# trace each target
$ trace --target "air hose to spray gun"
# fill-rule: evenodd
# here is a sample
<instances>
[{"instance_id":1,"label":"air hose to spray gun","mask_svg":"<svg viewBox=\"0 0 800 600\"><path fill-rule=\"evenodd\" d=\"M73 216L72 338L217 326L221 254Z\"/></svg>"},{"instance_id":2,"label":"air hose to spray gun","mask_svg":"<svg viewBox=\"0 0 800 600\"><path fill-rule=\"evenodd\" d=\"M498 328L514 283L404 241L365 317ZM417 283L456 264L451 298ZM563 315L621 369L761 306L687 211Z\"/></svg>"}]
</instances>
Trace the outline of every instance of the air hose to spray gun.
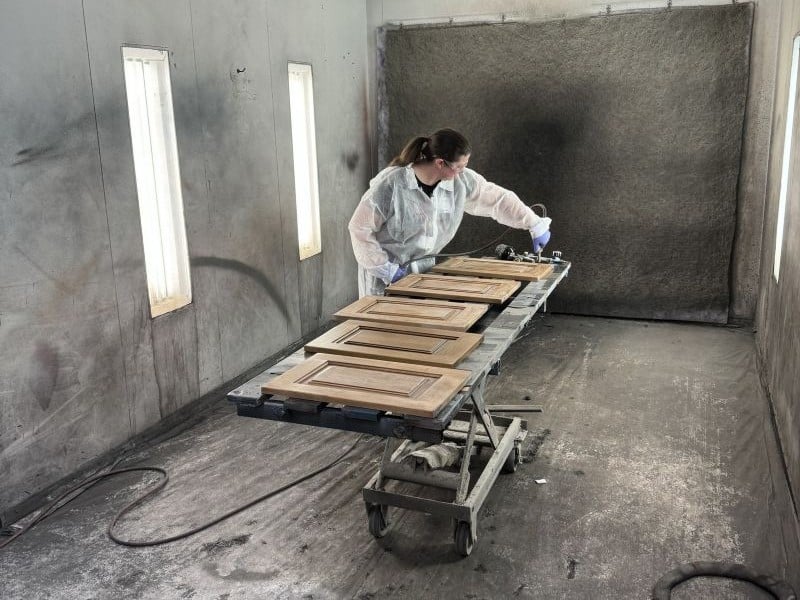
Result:
<instances>
[{"instance_id":1,"label":"air hose to spray gun","mask_svg":"<svg viewBox=\"0 0 800 600\"><path fill-rule=\"evenodd\" d=\"M475 254L495 245L503 239L512 228L509 226L497 237L485 245L478 248L463 252L453 253L439 253L424 255L424 256L411 259L401 264L400 267L404 269L413 262L419 261L430 258L454 257ZM542 203L536 203L528 206L533 210L536 208L540 208L542 213L542 218L547 218L547 209Z\"/></svg>"}]
</instances>

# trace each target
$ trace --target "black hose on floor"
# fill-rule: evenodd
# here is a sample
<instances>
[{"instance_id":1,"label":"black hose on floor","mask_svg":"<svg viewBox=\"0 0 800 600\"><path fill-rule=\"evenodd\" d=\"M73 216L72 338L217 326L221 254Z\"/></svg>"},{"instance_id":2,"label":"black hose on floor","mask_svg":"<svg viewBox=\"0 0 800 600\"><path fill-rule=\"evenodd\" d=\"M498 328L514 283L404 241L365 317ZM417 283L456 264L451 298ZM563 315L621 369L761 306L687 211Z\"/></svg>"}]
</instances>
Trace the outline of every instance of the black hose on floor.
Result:
<instances>
[{"instance_id":1,"label":"black hose on floor","mask_svg":"<svg viewBox=\"0 0 800 600\"><path fill-rule=\"evenodd\" d=\"M80 495L102 479L125 473L143 471L159 473L162 477L157 485L122 508L115 516L107 528L107 534L112 541L121 545L136 547L155 546L183 539L209 528L259 503L320 474L336 465L352 452L364 436L360 436L347 449L333 460L322 467L293 480L282 486L273 490L210 521L184 532L167 537L154 540L124 540L114 534L113 529L122 516L165 487L169 480L167 471L159 467L133 467L114 470L91 477L66 491L49 503L34 520L0 543L0 550L37 524Z\"/></svg>"},{"instance_id":2,"label":"black hose on floor","mask_svg":"<svg viewBox=\"0 0 800 600\"><path fill-rule=\"evenodd\" d=\"M797 600L797 596L793 589L788 583L770 576L759 574L748 567L739 563L700 561L683 564L662 576L654 586L652 592L652 600L669 600L674 587L694 577L707 576L720 577L739 580L751 583L769 593L778 600Z\"/></svg>"},{"instance_id":3,"label":"black hose on floor","mask_svg":"<svg viewBox=\"0 0 800 600\"><path fill-rule=\"evenodd\" d=\"M10 533L8 538L0 542L0 549L4 548L33 527L85 492L102 479L116 475L130 472L141 471L157 472L163 476L160 484L148 492L139 501L163 488L169 479L166 471L158 467L136 467L113 470L87 478L59 495L42 509L36 517L23 527L15 531L9 528Z\"/></svg>"}]
</instances>

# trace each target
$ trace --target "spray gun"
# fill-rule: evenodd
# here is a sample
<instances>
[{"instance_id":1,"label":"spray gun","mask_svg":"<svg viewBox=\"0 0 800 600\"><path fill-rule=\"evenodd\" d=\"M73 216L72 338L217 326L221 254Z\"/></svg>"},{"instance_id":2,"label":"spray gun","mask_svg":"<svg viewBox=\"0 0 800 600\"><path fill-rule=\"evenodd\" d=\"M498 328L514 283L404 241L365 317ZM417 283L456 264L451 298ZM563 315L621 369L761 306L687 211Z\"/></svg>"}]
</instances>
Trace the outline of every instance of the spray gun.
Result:
<instances>
[{"instance_id":1,"label":"spray gun","mask_svg":"<svg viewBox=\"0 0 800 600\"><path fill-rule=\"evenodd\" d=\"M562 262L560 251L553 251L551 258L541 256L541 253L533 254L526 252L520 254L516 253L514 248L505 244L501 244L495 247L495 257L501 260L520 262L543 263L558 263Z\"/></svg>"}]
</instances>

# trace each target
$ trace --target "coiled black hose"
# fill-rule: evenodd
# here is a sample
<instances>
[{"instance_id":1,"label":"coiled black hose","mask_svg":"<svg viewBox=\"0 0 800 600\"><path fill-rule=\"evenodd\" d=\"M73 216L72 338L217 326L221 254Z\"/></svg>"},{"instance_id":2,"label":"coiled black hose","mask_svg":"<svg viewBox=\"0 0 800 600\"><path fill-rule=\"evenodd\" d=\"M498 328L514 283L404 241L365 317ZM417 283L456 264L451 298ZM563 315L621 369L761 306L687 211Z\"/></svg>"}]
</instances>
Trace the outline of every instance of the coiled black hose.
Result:
<instances>
[{"instance_id":1,"label":"coiled black hose","mask_svg":"<svg viewBox=\"0 0 800 600\"><path fill-rule=\"evenodd\" d=\"M778 600L797 600L796 594L789 584L772 576L759 574L745 565L727 562L700 561L683 564L662 576L653 587L652 600L669 600L674 587L694 577L709 576L740 580L751 583L769 593Z\"/></svg>"}]
</instances>

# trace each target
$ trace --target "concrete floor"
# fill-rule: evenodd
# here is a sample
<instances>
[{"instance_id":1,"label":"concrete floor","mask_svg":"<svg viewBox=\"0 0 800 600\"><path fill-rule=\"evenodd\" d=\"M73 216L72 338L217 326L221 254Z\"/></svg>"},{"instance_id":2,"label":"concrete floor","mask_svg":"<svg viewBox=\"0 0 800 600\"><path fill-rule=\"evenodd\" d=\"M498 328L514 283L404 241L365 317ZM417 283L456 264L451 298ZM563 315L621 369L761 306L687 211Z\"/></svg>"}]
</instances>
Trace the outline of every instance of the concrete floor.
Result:
<instances>
[{"instance_id":1,"label":"concrete floor","mask_svg":"<svg viewBox=\"0 0 800 600\"><path fill-rule=\"evenodd\" d=\"M494 403L539 402L546 412L531 416L523 463L514 475L501 475L480 516L476 549L466 560L453 553L450 522L418 513L395 512L393 532L378 542L369 535L360 491L378 464L383 442L366 436L344 462L325 473L189 539L158 547L137 549L114 545L104 532L114 513L155 480L155 476L126 475L101 483L0 552L0 598L191 598L224 600L266 598L547 598L647 598L654 581L680 563L696 560L731 560L787 580L800 590L798 532L765 399L756 374L754 338L749 331L698 325L548 315L539 317L507 354L500 376L492 380L487 397ZM199 423L159 443L128 454L119 466L156 465L168 469L171 479L165 491L126 517L117 532L125 538L144 539L168 536L201 523L326 463L356 440L358 435L237 417L222 399ZM705 578L676 588L673 598L769 598L748 584Z\"/></svg>"}]
</instances>

